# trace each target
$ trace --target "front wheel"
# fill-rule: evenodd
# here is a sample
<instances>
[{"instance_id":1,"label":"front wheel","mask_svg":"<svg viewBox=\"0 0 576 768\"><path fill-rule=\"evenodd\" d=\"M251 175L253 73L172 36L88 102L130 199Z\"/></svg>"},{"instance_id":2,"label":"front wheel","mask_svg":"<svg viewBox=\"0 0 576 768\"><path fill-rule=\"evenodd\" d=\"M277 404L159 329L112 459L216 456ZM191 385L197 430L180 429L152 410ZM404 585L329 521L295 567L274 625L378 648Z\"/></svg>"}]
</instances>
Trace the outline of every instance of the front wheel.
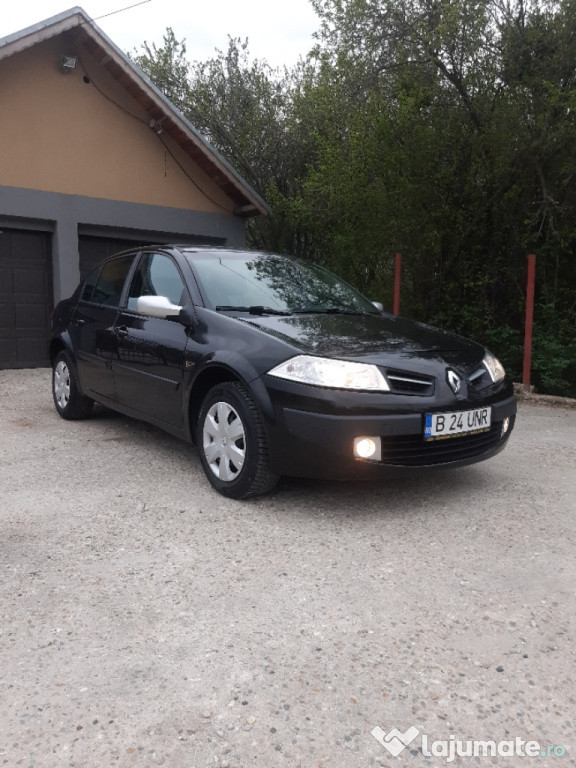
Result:
<instances>
[{"instance_id":1,"label":"front wheel","mask_svg":"<svg viewBox=\"0 0 576 768\"><path fill-rule=\"evenodd\" d=\"M53 364L52 389L53 397L56 409L61 417L68 420L76 420L85 418L89 416L93 407L93 401L80 392L68 357L65 352L60 352L56 357Z\"/></svg>"},{"instance_id":2,"label":"front wheel","mask_svg":"<svg viewBox=\"0 0 576 768\"><path fill-rule=\"evenodd\" d=\"M268 446L262 418L248 389L241 382L225 382L212 388L202 404L197 425L197 442L204 471L212 486L223 495L235 499L242 499L266 493L276 485L279 478L268 469Z\"/></svg>"}]
</instances>

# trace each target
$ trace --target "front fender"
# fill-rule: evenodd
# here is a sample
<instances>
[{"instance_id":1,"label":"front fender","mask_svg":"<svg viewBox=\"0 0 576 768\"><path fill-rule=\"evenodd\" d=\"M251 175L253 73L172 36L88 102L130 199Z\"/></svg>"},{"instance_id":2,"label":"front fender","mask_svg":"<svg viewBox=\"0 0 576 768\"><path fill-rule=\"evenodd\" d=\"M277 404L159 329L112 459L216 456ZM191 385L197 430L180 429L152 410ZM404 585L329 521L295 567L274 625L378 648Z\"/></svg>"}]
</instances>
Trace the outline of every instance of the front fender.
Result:
<instances>
[{"instance_id":1,"label":"front fender","mask_svg":"<svg viewBox=\"0 0 576 768\"><path fill-rule=\"evenodd\" d=\"M193 424L195 417L207 392L216 384L228 380L240 380L250 392L267 426L275 422L275 412L267 389L259 372L245 357L230 350L221 350L212 353L194 364L192 369L188 375L184 391L186 400L185 415L185 422L189 440L193 441Z\"/></svg>"}]
</instances>

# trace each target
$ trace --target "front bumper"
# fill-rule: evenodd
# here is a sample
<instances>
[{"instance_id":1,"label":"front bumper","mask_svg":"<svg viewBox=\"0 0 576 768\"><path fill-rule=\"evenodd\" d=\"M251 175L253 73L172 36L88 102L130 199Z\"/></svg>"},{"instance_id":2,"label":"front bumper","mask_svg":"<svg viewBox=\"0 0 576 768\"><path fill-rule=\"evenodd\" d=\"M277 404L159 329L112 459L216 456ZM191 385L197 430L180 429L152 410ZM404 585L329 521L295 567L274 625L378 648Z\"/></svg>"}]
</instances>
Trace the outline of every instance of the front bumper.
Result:
<instances>
[{"instance_id":1,"label":"front bumper","mask_svg":"<svg viewBox=\"0 0 576 768\"><path fill-rule=\"evenodd\" d=\"M275 473L286 475L332 479L344 479L365 475L370 476L391 468L461 466L488 459L503 450L513 429L516 411L516 401L511 391L511 386L505 385L496 393L480 402L471 400L447 403L432 402L428 399L392 398L388 396L385 410L366 412L361 403L365 402L364 394L353 408L353 396L343 399L343 408L327 407L325 400L317 410L308 410L310 402L299 403L293 392L287 397L285 392L275 394L275 418L269 426L270 466ZM490 431L474 435L462 435L443 440L429 442L424 440L424 413L473 409L489 405L492 409L492 425ZM354 458L354 439L361 436L377 436L381 438L382 455L378 461ZM505 419L509 419L507 432L502 429Z\"/></svg>"}]
</instances>

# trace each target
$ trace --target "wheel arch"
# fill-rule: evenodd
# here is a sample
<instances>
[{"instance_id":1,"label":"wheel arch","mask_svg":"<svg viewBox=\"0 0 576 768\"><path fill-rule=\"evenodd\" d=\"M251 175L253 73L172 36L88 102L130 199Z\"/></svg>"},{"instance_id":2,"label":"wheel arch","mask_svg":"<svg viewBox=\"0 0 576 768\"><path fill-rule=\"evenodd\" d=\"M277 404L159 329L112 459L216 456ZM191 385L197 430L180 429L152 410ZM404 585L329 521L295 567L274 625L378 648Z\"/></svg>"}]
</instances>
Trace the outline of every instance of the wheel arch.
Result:
<instances>
[{"instance_id":1,"label":"wheel arch","mask_svg":"<svg viewBox=\"0 0 576 768\"><path fill-rule=\"evenodd\" d=\"M265 423L272 417L273 410L272 405L266 389L263 384L261 378L250 378L241 374L237 367L232 368L221 360L206 366L194 379L188 393L186 421L188 432L188 437L191 442L195 442L196 426L202 404L209 391L215 386L224 382L241 382L250 392L262 416Z\"/></svg>"},{"instance_id":2,"label":"wheel arch","mask_svg":"<svg viewBox=\"0 0 576 768\"><path fill-rule=\"evenodd\" d=\"M58 354L62 351L66 351L70 356L71 344L70 339L66 333L64 336L59 336L52 339L50 343L49 350L49 355L52 366Z\"/></svg>"},{"instance_id":3,"label":"wheel arch","mask_svg":"<svg viewBox=\"0 0 576 768\"><path fill-rule=\"evenodd\" d=\"M195 442L195 433L197 421L202 404L208 392L215 386L224 382L244 381L235 372L221 365L211 365L202 370L194 380L188 396L188 408L187 421L191 442Z\"/></svg>"},{"instance_id":4,"label":"wheel arch","mask_svg":"<svg viewBox=\"0 0 576 768\"><path fill-rule=\"evenodd\" d=\"M49 351L49 356L51 365L53 365L56 358L58 354L62 351L66 351L66 346L61 339L53 339L50 344Z\"/></svg>"}]
</instances>

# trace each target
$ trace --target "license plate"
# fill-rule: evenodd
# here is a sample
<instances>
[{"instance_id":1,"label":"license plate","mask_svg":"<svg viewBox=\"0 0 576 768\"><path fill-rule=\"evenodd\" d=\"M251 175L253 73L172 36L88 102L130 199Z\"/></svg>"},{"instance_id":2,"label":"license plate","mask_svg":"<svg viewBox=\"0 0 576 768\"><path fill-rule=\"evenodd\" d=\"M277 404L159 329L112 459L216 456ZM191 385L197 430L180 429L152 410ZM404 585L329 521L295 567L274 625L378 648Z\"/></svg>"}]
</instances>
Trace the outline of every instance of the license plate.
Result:
<instances>
[{"instance_id":1,"label":"license plate","mask_svg":"<svg viewBox=\"0 0 576 768\"><path fill-rule=\"evenodd\" d=\"M489 431L491 424L491 407L470 410L457 412L426 414L424 436L425 440L437 440Z\"/></svg>"}]
</instances>

